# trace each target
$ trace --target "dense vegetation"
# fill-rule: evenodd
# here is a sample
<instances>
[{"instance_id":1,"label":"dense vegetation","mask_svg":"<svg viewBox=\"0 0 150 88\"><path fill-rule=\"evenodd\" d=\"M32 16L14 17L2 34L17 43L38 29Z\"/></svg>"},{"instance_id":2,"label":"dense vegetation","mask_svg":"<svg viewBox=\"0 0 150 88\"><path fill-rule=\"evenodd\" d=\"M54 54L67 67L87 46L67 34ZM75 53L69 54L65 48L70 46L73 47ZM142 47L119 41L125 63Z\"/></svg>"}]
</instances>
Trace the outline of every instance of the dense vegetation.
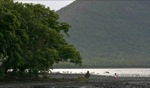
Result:
<instances>
[{"instance_id":1,"label":"dense vegetation","mask_svg":"<svg viewBox=\"0 0 150 88\"><path fill-rule=\"evenodd\" d=\"M150 28L150 1L146 0L142 1L136 0L96 0L92 1L88 0L84 1L80 0L76 0L76 1L66 7L56 12L60 15L61 21L64 21L72 25L72 29L68 32L71 37L69 38L65 37L69 43L74 44L81 53L81 54L83 58L83 65L81 66L88 67L150 67Z\"/></svg>"},{"instance_id":2,"label":"dense vegetation","mask_svg":"<svg viewBox=\"0 0 150 88\"><path fill-rule=\"evenodd\" d=\"M70 36L66 33L69 31L70 25L64 22L60 22L58 21L59 17L55 12L56 11L51 10L42 5L38 4L26 4L15 2L11 0L0 0L0 78L4 77L8 74L8 70L10 69L14 70L12 71L14 76L21 76L24 74L35 77L39 71L46 71L53 67L53 64L62 61L68 61L77 64L81 64L81 57L79 51L76 50L73 45L68 44L65 40L63 34ZM27 74L26 70L28 70Z\"/></svg>"}]
</instances>

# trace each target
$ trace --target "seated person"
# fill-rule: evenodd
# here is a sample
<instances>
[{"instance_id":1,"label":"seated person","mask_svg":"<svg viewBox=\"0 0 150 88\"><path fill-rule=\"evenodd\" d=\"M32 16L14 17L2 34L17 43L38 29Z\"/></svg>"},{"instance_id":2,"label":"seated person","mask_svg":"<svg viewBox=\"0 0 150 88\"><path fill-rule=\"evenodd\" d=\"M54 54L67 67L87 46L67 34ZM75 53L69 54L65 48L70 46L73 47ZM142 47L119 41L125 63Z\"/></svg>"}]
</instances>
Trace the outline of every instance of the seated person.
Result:
<instances>
[{"instance_id":1,"label":"seated person","mask_svg":"<svg viewBox=\"0 0 150 88\"><path fill-rule=\"evenodd\" d=\"M90 76L90 74L88 70L86 74L85 73L85 78L89 78Z\"/></svg>"}]
</instances>

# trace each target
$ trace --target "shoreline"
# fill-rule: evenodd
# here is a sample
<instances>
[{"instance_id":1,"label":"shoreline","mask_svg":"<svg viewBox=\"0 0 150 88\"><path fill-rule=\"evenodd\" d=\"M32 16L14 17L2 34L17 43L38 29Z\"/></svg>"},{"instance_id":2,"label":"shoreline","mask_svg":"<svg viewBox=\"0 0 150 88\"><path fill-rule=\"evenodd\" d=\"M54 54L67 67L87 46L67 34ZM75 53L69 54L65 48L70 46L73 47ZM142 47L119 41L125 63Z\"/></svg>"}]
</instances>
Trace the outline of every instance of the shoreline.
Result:
<instances>
[{"instance_id":1,"label":"shoreline","mask_svg":"<svg viewBox=\"0 0 150 88\"><path fill-rule=\"evenodd\" d=\"M0 82L0 88L150 88L150 77L120 77L116 78L108 76L92 75L91 75L89 79L82 78L84 77L84 74L54 74L49 76L51 80L42 80L32 81L34 80L27 81L5 82Z\"/></svg>"}]
</instances>

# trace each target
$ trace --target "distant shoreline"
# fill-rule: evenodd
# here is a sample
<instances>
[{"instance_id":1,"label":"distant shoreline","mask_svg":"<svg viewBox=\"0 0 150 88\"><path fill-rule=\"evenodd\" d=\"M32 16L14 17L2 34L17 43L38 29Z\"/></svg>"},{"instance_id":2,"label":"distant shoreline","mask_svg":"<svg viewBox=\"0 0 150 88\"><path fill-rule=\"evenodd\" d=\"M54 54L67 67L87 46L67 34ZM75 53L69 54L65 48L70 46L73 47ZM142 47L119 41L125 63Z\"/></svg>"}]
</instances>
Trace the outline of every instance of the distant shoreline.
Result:
<instances>
[{"instance_id":1,"label":"distant shoreline","mask_svg":"<svg viewBox=\"0 0 150 88\"><path fill-rule=\"evenodd\" d=\"M72 67L68 68L70 67L64 68L66 67L62 68L64 67L57 67L52 69L118 69L116 68L121 69L148 69L149 68L150 70L150 67Z\"/></svg>"}]
</instances>

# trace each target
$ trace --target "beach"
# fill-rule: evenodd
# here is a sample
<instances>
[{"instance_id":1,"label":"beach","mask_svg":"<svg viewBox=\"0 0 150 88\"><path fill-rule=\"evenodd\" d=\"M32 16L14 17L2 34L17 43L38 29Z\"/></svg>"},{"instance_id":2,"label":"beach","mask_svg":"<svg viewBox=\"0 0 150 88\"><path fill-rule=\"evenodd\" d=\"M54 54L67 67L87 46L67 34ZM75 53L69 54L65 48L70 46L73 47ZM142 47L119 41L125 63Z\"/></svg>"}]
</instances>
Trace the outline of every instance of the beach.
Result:
<instances>
[{"instance_id":1,"label":"beach","mask_svg":"<svg viewBox=\"0 0 150 88\"><path fill-rule=\"evenodd\" d=\"M53 80L45 80L39 81L41 80L27 81L22 81L6 82L0 82L0 88L150 88L150 78L148 77L116 77L109 76L95 75L91 75L89 79L85 79L84 76L84 74L52 74L48 76Z\"/></svg>"}]
</instances>

